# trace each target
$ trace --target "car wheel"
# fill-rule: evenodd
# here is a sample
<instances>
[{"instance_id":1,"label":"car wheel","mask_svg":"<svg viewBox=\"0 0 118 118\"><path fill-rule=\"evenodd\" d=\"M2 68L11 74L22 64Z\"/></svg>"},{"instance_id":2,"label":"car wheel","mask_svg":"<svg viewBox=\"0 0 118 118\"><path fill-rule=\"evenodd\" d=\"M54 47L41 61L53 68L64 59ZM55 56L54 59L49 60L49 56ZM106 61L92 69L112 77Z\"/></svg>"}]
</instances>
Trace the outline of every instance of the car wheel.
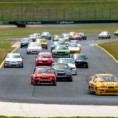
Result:
<instances>
[{"instance_id":1,"label":"car wheel","mask_svg":"<svg viewBox=\"0 0 118 118\"><path fill-rule=\"evenodd\" d=\"M22 46L21 44L20 48L24 47Z\"/></svg>"},{"instance_id":2,"label":"car wheel","mask_svg":"<svg viewBox=\"0 0 118 118\"><path fill-rule=\"evenodd\" d=\"M24 67L22 63L21 69L22 68Z\"/></svg>"},{"instance_id":3,"label":"car wheel","mask_svg":"<svg viewBox=\"0 0 118 118\"><path fill-rule=\"evenodd\" d=\"M73 81L72 77L67 81L72 82Z\"/></svg>"},{"instance_id":4,"label":"car wheel","mask_svg":"<svg viewBox=\"0 0 118 118\"><path fill-rule=\"evenodd\" d=\"M27 54L29 54L28 51Z\"/></svg>"},{"instance_id":5,"label":"car wheel","mask_svg":"<svg viewBox=\"0 0 118 118\"><path fill-rule=\"evenodd\" d=\"M8 67L4 65L4 68Z\"/></svg>"}]
</instances>

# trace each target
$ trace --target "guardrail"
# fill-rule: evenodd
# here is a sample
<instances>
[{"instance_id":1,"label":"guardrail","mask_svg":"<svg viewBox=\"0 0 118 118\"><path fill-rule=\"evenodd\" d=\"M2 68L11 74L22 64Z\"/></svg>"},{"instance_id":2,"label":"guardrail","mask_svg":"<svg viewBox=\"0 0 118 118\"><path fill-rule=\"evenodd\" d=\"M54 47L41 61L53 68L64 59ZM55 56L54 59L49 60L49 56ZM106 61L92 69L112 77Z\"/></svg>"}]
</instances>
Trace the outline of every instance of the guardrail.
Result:
<instances>
[{"instance_id":1,"label":"guardrail","mask_svg":"<svg viewBox=\"0 0 118 118\"><path fill-rule=\"evenodd\" d=\"M21 9L23 10L19 9L0 9L0 21L51 21L68 20L75 20L73 21L78 20L118 20L118 8L73 8L57 9L47 9L43 8L45 9Z\"/></svg>"}]
</instances>

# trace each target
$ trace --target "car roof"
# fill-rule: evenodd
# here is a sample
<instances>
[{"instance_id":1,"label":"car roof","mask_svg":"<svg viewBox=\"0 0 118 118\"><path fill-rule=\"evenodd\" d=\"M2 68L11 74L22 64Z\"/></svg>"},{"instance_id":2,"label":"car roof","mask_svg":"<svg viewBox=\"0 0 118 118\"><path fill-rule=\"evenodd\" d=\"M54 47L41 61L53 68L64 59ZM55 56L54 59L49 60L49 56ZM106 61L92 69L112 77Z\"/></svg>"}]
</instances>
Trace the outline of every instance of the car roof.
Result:
<instances>
[{"instance_id":1,"label":"car roof","mask_svg":"<svg viewBox=\"0 0 118 118\"><path fill-rule=\"evenodd\" d=\"M38 67L34 67L37 68L53 68L49 66L36 66Z\"/></svg>"}]
</instances>

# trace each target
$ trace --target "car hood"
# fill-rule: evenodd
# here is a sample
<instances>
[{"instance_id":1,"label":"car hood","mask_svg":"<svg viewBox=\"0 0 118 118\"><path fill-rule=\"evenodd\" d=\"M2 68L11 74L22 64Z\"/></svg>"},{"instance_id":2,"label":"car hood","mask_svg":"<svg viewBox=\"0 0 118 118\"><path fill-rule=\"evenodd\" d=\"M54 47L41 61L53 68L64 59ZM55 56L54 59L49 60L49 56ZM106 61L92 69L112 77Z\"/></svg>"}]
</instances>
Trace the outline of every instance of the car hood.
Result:
<instances>
[{"instance_id":1,"label":"car hood","mask_svg":"<svg viewBox=\"0 0 118 118\"><path fill-rule=\"evenodd\" d=\"M45 76L46 77L51 76L55 76L54 73L39 73L34 75L38 76L36 77L39 77L42 76L40 77Z\"/></svg>"},{"instance_id":2,"label":"car hood","mask_svg":"<svg viewBox=\"0 0 118 118\"><path fill-rule=\"evenodd\" d=\"M61 71L65 72L66 73L71 73L71 70L59 69L55 69L54 72L57 73Z\"/></svg>"},{"instance_id":3,"label":"car hood","mask_svg":"<svg viewBox=\"0 0 118 118\"><path fill-rule=\"evenodd\" d=\"M68 66L71 68L76 68L75 65L76 64L68 63Z\"/></svg>"},{"instance_id":4,"label":"car hood","mask_svg":"<svg viewBox=\"0 0 118 118\"><path fill-rule=\"evenodd\" d=\"M70 51L74 51L72 50L77 51L81 48L77 47L68 47Z\"/></svg>"},{"instance_id":5,"label":"car hood","mask_svg":"<svg viewBox=\"0 0 118 118\"><path fill-rule=\"evenodd\" d=\"M69 52L69 50L54 50L51 52Z\"/></svg>"},{"instance_id":6,"label":"car hood","mask_svg":"<svg viewBox=\"0 0 118 118\"><path fill-rule=\"evenodd\" d=\"M5 61L22 61L22 58L12 59L7 59L6 57Z\"/></svg>"},{"instance_id":7,"label":"car hood","mask_svg":"<svg viewBox=\"0 0 118 118\"><path fill-rule=\"evenodd\" d=\"M43 49L40 47L28 47L28 49Z\"/></svg>"},{"instance_id":8,"label":"car hood","mask_svg":"<svg viewBox=\"0 0 118 118\"><path fill-rule=\"evenodd\" d=\"M47 61L53 61L53 58L38 58L38 60Z\"/></svg>"}]
</instances>

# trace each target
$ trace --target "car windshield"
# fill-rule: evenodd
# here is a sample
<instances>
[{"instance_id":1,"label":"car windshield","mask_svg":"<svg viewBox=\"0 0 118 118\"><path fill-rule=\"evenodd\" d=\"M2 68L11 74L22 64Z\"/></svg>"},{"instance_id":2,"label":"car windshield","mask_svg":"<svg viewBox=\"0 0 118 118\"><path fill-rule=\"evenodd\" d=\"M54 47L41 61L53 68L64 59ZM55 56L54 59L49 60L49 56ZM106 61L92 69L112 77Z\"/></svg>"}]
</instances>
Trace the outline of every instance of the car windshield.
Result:
<instances>
[{"instance_id":1,"label":"car windshield","mask_svg":"<svg viewBox=\"0 0 118 118\"><path fill-rule=\"evenodd\" d=\"M69 46L67 47L78 47L76 43L71 43L67 45Z\"/></svg>"},{"instance_id":2,"label":"car windshield","mask_svg":"<svg viewBox=\"0 0 118 118\"><path fill-rule=\"evenodd\" d=\"M79 41L77 40L72 40L69 42L74 43L79 43Z\"/></svg>"},{"instance_id":3,"label":"car windshield","mask_svg":"<svg viewBox=\"0 0 118 118\"><path fill-rule=\"evenodd\" d=\"M86 60L87 59L86 56L82 55L74 55L74 59L82 60Z\"/></svg>"},{"instance_id":4,"label":"car windshield","mask_svg":"<svg viewBox=\"0 0 118 118\"><path fill-rule=\"evenodd\" d=\"M60 58L59 63L61 63L70 64L68 63L74 64L74 63L73 59L61 59Z\"/></svg>"},{"instance_id":5,"label":"car windshield","mask_svg":"<svg viewBox=\"0 0 118 118\"><path fill-rule=\"evenodd\" d=\"M66 46L62 45L60 46L58 46L54 49L60 50L64 50L68 49Z\"/></svg>"},{"instance_id":6,"label":"car windshield","mask_svg":"<svg viewBox=\"0 0 118 118\"><path fill-rule=\"evenodd\" d=\"M30 41L30 39L22 39L21 41L23 42Z\"/></svg>"},{"instance_id":7,"label":"car windshield","mask_svg":"<svg viewBox=\"0 0 118 118\"><path fill-rule=\"evenodd\" d=\"M7 55L6 59L7 58L21 58L20 55Z\"/></svg>"},{"instance_id":8,"label":"car windshield","mask_svg":"<svg viewBox=\"0 0 118 118\"><path fill-rule=\"evenodd\" d=\"M99 76L98 78L98 82L118 82L114 76Z\"/></svg>"},{"instance_id":9,"label":"car windshield","mask_svg":"<svg viewBox=\"0 0 118 118\"><path fill-rule=\"evenodd\" d=\"M37 68L35 72L36 73L52 73L52 72L51 68Z\"/></svg>"},{"instance_id":10,"label":"car windshield","mask_svg":"<svg viewBox=\"0 0 118 118\"><path fill-rule=\"evenodd\" d=\"M39 54L39 58L51 58L51 55L49 54Z\"/></svg>"},{"instance_id":11,"label":"car windshield","mask_svg":"<svg viewBox=\"0 0 118 118\"><path fill-rule=\"evenodd\" d=\"M55 69L69 69L68 65L62 64L56 64L52 67Z\"/></svg>"},{"instance_id":12,"label":"car windshield","mask_svg":"<svg viewBox=\"0 0 118 118\"><path fill-rule=\"evenodd\" d=\"M56 38L63 38L63 35L56 35Z\"/></svg>"}]
</instances>

